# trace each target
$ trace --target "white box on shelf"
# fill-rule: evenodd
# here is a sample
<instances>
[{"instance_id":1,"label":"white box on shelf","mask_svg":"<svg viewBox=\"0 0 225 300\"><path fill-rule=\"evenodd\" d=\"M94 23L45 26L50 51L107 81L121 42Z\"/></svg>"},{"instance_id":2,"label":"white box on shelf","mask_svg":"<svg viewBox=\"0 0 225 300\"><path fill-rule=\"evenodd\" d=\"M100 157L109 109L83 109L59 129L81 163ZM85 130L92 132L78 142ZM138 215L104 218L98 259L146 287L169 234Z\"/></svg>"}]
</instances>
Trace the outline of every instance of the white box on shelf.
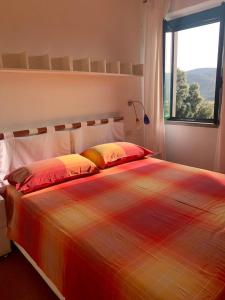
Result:
<instances>
[{"instance_id":1,"label":"white box on shelf","mask_svg":"<svg viewBox=\"0 0 225 300\"><path fill-rule=\"evenodd\" d=\"M107 73L106 72L106 60L102 60L98 61L91 61L91 72Z\"/></svg>"},{"instance_id":2,"label":"white box on shelf","mask_svg":"<svg viewBox=\"0 0 225 300\"><path fill-rule=\"evenodd\" d=\"M91 65L90 58L86 58L84 59L79 59L73 60L73 70L76 71L90 72L91 68Z\"/></svg>"},{"instance_id":3,"label":"white box on shelf","mask_svg":"<svg viewBox=\"0 0 225 300\"><path fill-rule=\"evenodd\" d=\"M64 56L66 57L55 57L51 58L51 69L54 70L61 70L70 71L72 70L70 57L68 56Z\"/></svg>"},{"instance_id":4,"label":"white box on shelf","mask_svg":"<svg viewBox=\"0 0 225 300\"><path fill-rule=\"evenodd\" d=\"M26 52L22 52L20 53L3 53L2 56L2 62L3 68L12 68L23 69L27 69L28 67L28 61Z\"/></svg>"},{"instance_id":5,"label":"white box on shelf","mask_svg":"<svg viewBox=\"0 0 225 300\"><path fill-rule=\"evenodd\" d=\"M50 70L50 60L49 55L41 55L39 56L29 56L28 59L29 69L33 69L46 70Z\"/></svg>"},{"instance_id":6,"label":"white box on shelf","mask_svg":"<svg viewBox=\"0 0 225 300\"><path fill-rule=\"evenodd\" d=\"M120 73L123 74L133 74L133 70L132 65L133 67L132 63L120 63Z\"/></svg>"},{"instance_id":7,"label":"white box on shelf","mask_svg":"<svg viewBox=\"0 0 225 300\"><path fill-rule=\"evenodd\" d=\"M132 70L132 71L134 75L143 76L144 70L144 65L142 64L135 64L137 65L133 65Z\"/></svg>"},{"instance_id":8,"label":"white box on shelf","mask_svg":"<svg viewBox=\"0 0 225 300\"><path fill-rule=\"evenodd\" d=\"M120 62L118 61L114 62L107 62L106 65L106 72L109 73L119 74L120 72Z\"/></svg>"}]
</instances>

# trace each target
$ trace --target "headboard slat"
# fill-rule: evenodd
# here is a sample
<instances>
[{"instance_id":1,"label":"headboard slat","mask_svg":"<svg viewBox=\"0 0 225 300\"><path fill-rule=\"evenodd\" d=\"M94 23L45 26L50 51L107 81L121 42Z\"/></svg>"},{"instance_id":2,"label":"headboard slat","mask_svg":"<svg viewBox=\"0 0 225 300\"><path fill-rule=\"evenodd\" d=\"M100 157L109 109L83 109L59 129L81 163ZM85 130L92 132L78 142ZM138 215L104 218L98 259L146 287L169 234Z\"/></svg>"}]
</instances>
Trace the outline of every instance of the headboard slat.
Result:
<instances>
[{"instance_id":1,"label":"headboard slat","mask_svg":"<svg viewBox=\"0 0 225 300\"><path fill-rule=\"evenodd\" d=\"M23 137L27 136L36 135L47 133L47 127L41 127L36 129L36 133L33 133L33 131L29 129L24 130L16 131L13 132L14 137ZM65 124L61 124L61 125L54 125L55 131L59 131L68 130L68 129ZM76 122L78 123L72 123L71 129L77 129L81 127L81 122ZM87 124L87 126L93 126L97 125L97 122L95 120L91 120L89 121L85 121ZM113 120L115 122L119 122L125 119L122 117L114 117ZM107 124L109 121L109 119L102 119L100 120L101 124ZM0 133L0 140L3 140L4 138L4 133Z\"/></svg>"},{"instance_id":2,"label":"headboard slat","mask_svg":"<svg viewBox=\"0 0 225 300\"><path fill-rule=\"evenodd\" d=\"M87 121L87 126L94 126L95 124L95 120L90 120L92 121Z\"/></svg>"},{"instance_id":3,"label":"headboard slat","mask_svg":"<svg viewBox=\"0 0 225 300\"><path fill-rule=\"evenodd\" d=\"M124 120L124 117L115 117L114 120L114 122L119 122Z\"/></svg>"},{"instance_id":4,"label":"headboard slat","mask_svg":"<svg viewBox=\"0 0 225 300\"><path fill-rule=\"evenodd\" d=\"M55 131L62 131L66 129L66 126L64 125L55 125L54 128L55 126Z\"/></svg>"},{"instance_id":5,"label":"headboard slat","mask_svg":"<svg viewBox=\"0 0 225 300\"><path fill-rule=\"evenodd\" d=\"M37 128L38 132L38 134L42 134L47 133L47 127L40 127L42 128Z\"/></svg>"},{"instance_id":6,"label":"headboard slat","mask_svg":"<svg viewBox=\"0 0 225 300\"><path fill-rule=\"evenodd\" d=\"M73 129L77 129L81 127L81 123L80 122L78 123L73 123L72 125Z\"/></svg>"},{"instance_id":7,"label":"headboard slat","mask_svg":"<svg viewBox=\"0 0 225 300\"><path fill-rule=\"evenodd\" d=\"M30 132L29 130L23 130L19 131L14 131L13 133L14 137L20 137L29 136Z\"/></svg>"}]
</instances>

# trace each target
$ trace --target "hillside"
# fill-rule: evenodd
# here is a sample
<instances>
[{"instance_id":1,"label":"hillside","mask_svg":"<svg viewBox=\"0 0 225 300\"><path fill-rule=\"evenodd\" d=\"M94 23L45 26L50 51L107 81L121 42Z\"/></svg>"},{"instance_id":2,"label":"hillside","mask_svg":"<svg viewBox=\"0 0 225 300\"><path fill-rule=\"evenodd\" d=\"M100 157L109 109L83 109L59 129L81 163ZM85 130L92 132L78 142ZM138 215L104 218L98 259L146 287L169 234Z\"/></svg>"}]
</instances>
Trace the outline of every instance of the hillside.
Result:
<instances>
[{"instance_id":1,"label":"hillside","mask_svg":"<svg viewBox=\"0 0 225 300\"><path fill-rule=\"evenodd\" d=\"M199 83L200 87L200 91L202 96L205 100L214 100L215 96L215 91L216 73L216 69L214 68L200 68L202 69L197 69L191 70L186 72L187 78L189 84L195 83ZM170 78L169 74L166 74L166 86L169 87L170 82ZM166 99L169 99L169 90L167 87L166 92Z\"/></svg>"},{"instance_id":2,"label":"hillside","mask_svg":"<svg viewBox=\"0 0 225 300\"><path fill-rule=\"evenodd\" d=\"M202 69L198 69L187 71L186 73L189 84L195 83L199 83L200 87L201 96L207 100L214 100L215 96L215 91L216 73L216 69L212 68L200 68Z\"/></svg>"}]
</instances>

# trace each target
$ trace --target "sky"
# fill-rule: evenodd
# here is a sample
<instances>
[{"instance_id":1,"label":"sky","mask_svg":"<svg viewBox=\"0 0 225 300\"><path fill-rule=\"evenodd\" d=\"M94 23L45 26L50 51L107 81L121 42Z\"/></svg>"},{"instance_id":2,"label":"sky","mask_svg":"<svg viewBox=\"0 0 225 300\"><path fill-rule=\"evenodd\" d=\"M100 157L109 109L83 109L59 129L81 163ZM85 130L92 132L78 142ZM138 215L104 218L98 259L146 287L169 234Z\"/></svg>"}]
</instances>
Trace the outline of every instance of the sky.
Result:
<instances>
[{"instance_id":1,"label":"sky","mask_svg":"<svg viewBox=\"0 0 225 300\"><path fill-rule=\"evenodd\" d=\"M218 43L219 39L219 23L215 23L213 24L205 25L190 29L184 30L178 32L178 50L177 65L181 70L186 71L199 68L216 68L217 66ZM169 72L169 65L170 64L166 63L166 72ZM167 56L170 56L170 52L168 48ZM166 41L169 42L169 37Z\"/></svg>"}]
</instances>

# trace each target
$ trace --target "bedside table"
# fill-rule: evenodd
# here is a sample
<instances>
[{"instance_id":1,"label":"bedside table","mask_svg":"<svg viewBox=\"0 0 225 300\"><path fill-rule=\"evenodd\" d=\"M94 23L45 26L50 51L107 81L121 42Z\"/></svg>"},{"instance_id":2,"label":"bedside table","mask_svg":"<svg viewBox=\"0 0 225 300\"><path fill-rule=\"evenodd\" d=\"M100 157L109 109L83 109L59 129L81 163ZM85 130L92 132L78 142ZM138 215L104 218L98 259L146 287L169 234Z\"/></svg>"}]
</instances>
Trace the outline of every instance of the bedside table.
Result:
<instances>
[{"instance_id":1,"label":"bedside table","mask_svg":"<svg viewBox=\"0 0 225 300\"><path fill-rule=\"evenodd\" d=\"M149 155L149 157L161 159L161 154L162 153L158 152L153 153L155 154Z\"/></svg>"},{"instance_id":2,"label":"bedside table","mask_svg":"<svg viewBox=\"0 0 225 300\"><path fill-rule=\"evenodd\" d=\"M2 256L7 254L10 252L11 252L10 240L7 237L7 225L5 207L5 201L0 195L0 256Z\"/></svg>"}]
</instances>

